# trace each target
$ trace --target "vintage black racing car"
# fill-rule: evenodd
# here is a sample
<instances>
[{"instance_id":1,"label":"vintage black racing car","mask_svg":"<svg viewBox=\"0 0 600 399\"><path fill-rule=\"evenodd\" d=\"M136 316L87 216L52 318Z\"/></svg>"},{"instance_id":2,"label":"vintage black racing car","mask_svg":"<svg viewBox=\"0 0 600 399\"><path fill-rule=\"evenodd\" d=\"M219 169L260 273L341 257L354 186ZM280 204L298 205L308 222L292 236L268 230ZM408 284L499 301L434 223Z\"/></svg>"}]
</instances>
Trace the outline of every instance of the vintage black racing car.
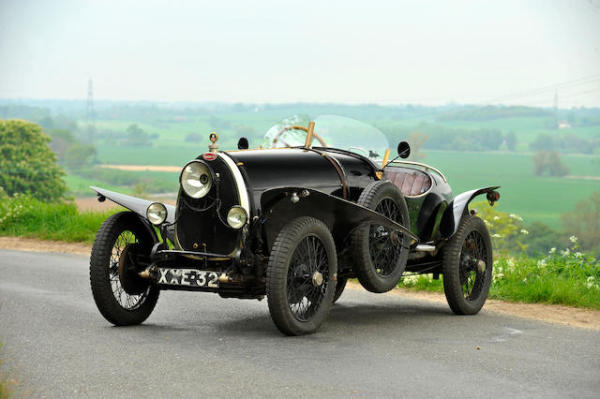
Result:
<instances>
[{"instance_id":1,"label":"vintage black racing car","mask_svg":"<svg viewBox=\"0 0 600 399\"><path fill-rule=\"evenodd\" d=\"M488 295L493 265L490 237L485 224L467 206L474 197L485 194L491 206L500 198L495 186L476 189L454 196L445 176L435 167L404 160L410 153L409 145L402 141L397 148L398 155L391 161L386 137L375 128L343 117L324 116L301 126L298 118L287 119L270 130L257 148L250 150L247 138L240 138L237 151L219 151L216 134L210 134L209 151L188 162L182 169L176 206L141 199L94 187L100 201L108 199L130 210L110 216L100 228L93 246L90 263L90 279L94 299L102 315L114 325L130 325L142 323L154 309L161 289L216 292L223 298L260 299L267 297L269 311L276 326L284 334L297 335L315 332L327 316L332 305L341 295L348 279L355 278L370 292L383 293L395 287L405 271L443 275L445 295L453 312L457 314L475 314L481 309Z\"/></svg>"}]
</instances>

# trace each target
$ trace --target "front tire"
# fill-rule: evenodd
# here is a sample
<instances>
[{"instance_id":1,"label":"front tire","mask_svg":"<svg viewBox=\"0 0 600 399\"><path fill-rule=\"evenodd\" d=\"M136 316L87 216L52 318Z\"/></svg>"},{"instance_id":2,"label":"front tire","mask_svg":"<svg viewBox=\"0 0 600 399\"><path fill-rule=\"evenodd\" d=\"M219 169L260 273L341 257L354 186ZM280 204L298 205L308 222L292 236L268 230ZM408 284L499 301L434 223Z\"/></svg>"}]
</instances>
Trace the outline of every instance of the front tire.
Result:
<instances>
[{"instance_id":1,"label":"front tire","mask_svg":"<svg viewBox=\"0 0 600 399\"><path fill-rule=\"evenodd\" d=\"M341 296L344 290L347 283L347 278L345 277L338 277L336 284L336 288L333 300L333 303L336 303L337 301Z\"/></svg>"},{"instance_id":2,"label":"front tire","mask_svg":"<svg viewBox=\"0 0 600 399\"><path fill-rule=\"evenodd\" d=\"M149 255L155 239L142 223L137 215L130 212L122 212L110 216L99 229L93 245L90 261L90 281L93 297L100 312L109 322L117 326L137 325L146 320L154 309L159 295L159 289L156 285L135 280L124 281L126 271L122 270L129 247Z\"/></svg>"},{"instance_id":3,"label":"front tire","mask_svg":"<svg viewBox=\"0 0 600 399\"><path fill-rule=\"evenodd\" d=\"M466 214L462 219L457 230L443 250L443 276L444 292L451 310L457 315L472 315L478 313L483 306L487 298L492 278L493 258L491 241L489 233L483 220L478 217Z\"/></svg>"},{"instance_id":4,"label":"front tire","mask_svg":"<svg viewBox=\"0 0 600 399\"><path fill-rule=\"evenodd\" d=\"M337 258L334 240L326 225L313 217L300 217L288 223L279 233L271 251L267 272L266 288L269 310L274 323L281 332L287 335L300 335L314 333L319 327L327 316L332 304L336 286Z\"/></svg>"}]
</instances>

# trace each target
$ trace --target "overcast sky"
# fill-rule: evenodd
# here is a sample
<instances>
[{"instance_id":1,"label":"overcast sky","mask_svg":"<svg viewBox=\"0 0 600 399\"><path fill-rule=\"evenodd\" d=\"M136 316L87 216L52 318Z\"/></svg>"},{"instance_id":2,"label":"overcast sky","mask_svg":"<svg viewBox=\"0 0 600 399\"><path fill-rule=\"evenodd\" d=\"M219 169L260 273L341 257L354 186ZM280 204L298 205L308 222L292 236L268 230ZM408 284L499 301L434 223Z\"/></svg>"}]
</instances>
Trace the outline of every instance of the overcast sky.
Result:
<instances>
[{"instance_id":1,"label":"overcast sky","mask_svg":"<svg viewBox=\"0 0 600 399\"><path fill-rule=\"evenodd\" d=\"M560 106L600 106L600 0L560 1L545 0L461 1L348 1L266 1L256 0L168 1L0 0L0 98L86 98L88 77L93 77L95 99L130 100L255 102L335 102L400 104L407 103L438 104L450 102L471 103L497 102L552 106L557 87Z\"/></svg>"}]
</instances>

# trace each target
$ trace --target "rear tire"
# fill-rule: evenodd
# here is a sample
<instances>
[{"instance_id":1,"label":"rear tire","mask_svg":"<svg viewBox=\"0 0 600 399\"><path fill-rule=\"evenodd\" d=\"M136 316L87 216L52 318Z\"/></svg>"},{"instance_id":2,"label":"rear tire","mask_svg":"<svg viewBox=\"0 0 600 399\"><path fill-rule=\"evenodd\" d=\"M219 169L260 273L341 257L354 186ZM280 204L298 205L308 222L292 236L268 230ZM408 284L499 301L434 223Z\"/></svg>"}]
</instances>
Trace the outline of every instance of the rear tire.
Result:
<instances>
[{"instance_id":1,"label":"rear tire","mask_svg":"<svg viewBox=\"0 0 600 399\"><path fill-rule=\"evenodd\" d=\"M281 332L287 335L300 335L314 333L319 327L327 316L331 307L336 288L335 281L337 270L337 258L334 240L326 225L322 222L311 217L300 217L288 223L279 233L271 251L267 272L266 288L269 310L274 323Z\"/></svg>"},{"instance_id":2,"label":"rear tire","mask_svg":"<svg viewBox=\"0 0 600 399\"><path fill-rule=\"evenodd\" d=\"M457 315L472 315L478 313L483 306L487 298L492 278L493 266L493 258L491 241L489 233L483 220L478 217L466 214L462 219L456 232L443 249L443 276L444 292L451 310Z\"/></svg>"},{"instance_id":3,"label":"rear tire","mask_svg":"<svg viewBox=\"0 0 600 399\"><path fill-rule=\"evenodd\" d=\"M153 310L157 302L159 294L159 288L150 282L139 294L131 295L125 292L124 285L119 274L119 264L124 249L129 245L136 243L139 250L149 255L154 243L154 237L142 223L137 215L130 212L122 212L110 216L101 226L96 236L93 246L90 261L90 281L93 297L100 312L109 322L117 326L123 326L140 324L147 319Z\"/></svg>"},{"instance_id":4,"label":"rear tire","mask_svg":"<svg viewBox=\"0 0 600 399\"><path fill-rule=\"evenodd\" d=\"M371 224L359 228L353 233L352 244L354 251L354 270L362 286L369 291L377 293L387 292L395 287L399 281L406 266L409 251L410 237L405 234L391 232L387 229L375 224ZM376 181L367 186L359 197L358 204L378 212L395 221L405 227L410 228L410 220L407 206L404 197L398 188L392 183L388 181Z\"/></svg>"}]
</instances>

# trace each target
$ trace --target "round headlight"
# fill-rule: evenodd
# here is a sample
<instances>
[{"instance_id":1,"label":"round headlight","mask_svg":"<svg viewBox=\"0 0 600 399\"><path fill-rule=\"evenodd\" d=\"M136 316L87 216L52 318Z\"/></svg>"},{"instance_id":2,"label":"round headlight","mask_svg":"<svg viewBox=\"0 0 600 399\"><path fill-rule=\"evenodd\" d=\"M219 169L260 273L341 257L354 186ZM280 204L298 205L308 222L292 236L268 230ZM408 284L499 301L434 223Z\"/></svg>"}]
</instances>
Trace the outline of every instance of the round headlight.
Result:
<instances>
[{"instance_id":1,"label":"round headlight","mask_svg":"<svg viewBox=\"0 0 600 399\"><path fill-rule=\"evenodd\" d=\"M167 216L167 210L164 204L155 202L148 206L146 214L148 220L154 225L160 225L166 220Z\"/></svg>"},{"instance_id":2,"label":"round headlight","mask_svg":"<svg viewBox=\"0 0 600 399\"><path fill-rule=\"evenodd\" d=\"M198 161L194 161L187 164L183 169L180 180L181 181L181 185L185 193L189 196L196 199L202 198L207 195L211 188L213 180L211 172L207 165Z\"/></svg>"},{"instance_id":3,"label":"round headlight","mask_svg":"<svg viewBox=\"0 0 600 399\"><path fill-rule=\"evenodd\" d=\"M240 206L233 206L229 211L227 215L227 221L230 226L235 229L239 229L243 227L246 223L248 219L248 216L245 210Z\"/></svg>"}]
</instances>

